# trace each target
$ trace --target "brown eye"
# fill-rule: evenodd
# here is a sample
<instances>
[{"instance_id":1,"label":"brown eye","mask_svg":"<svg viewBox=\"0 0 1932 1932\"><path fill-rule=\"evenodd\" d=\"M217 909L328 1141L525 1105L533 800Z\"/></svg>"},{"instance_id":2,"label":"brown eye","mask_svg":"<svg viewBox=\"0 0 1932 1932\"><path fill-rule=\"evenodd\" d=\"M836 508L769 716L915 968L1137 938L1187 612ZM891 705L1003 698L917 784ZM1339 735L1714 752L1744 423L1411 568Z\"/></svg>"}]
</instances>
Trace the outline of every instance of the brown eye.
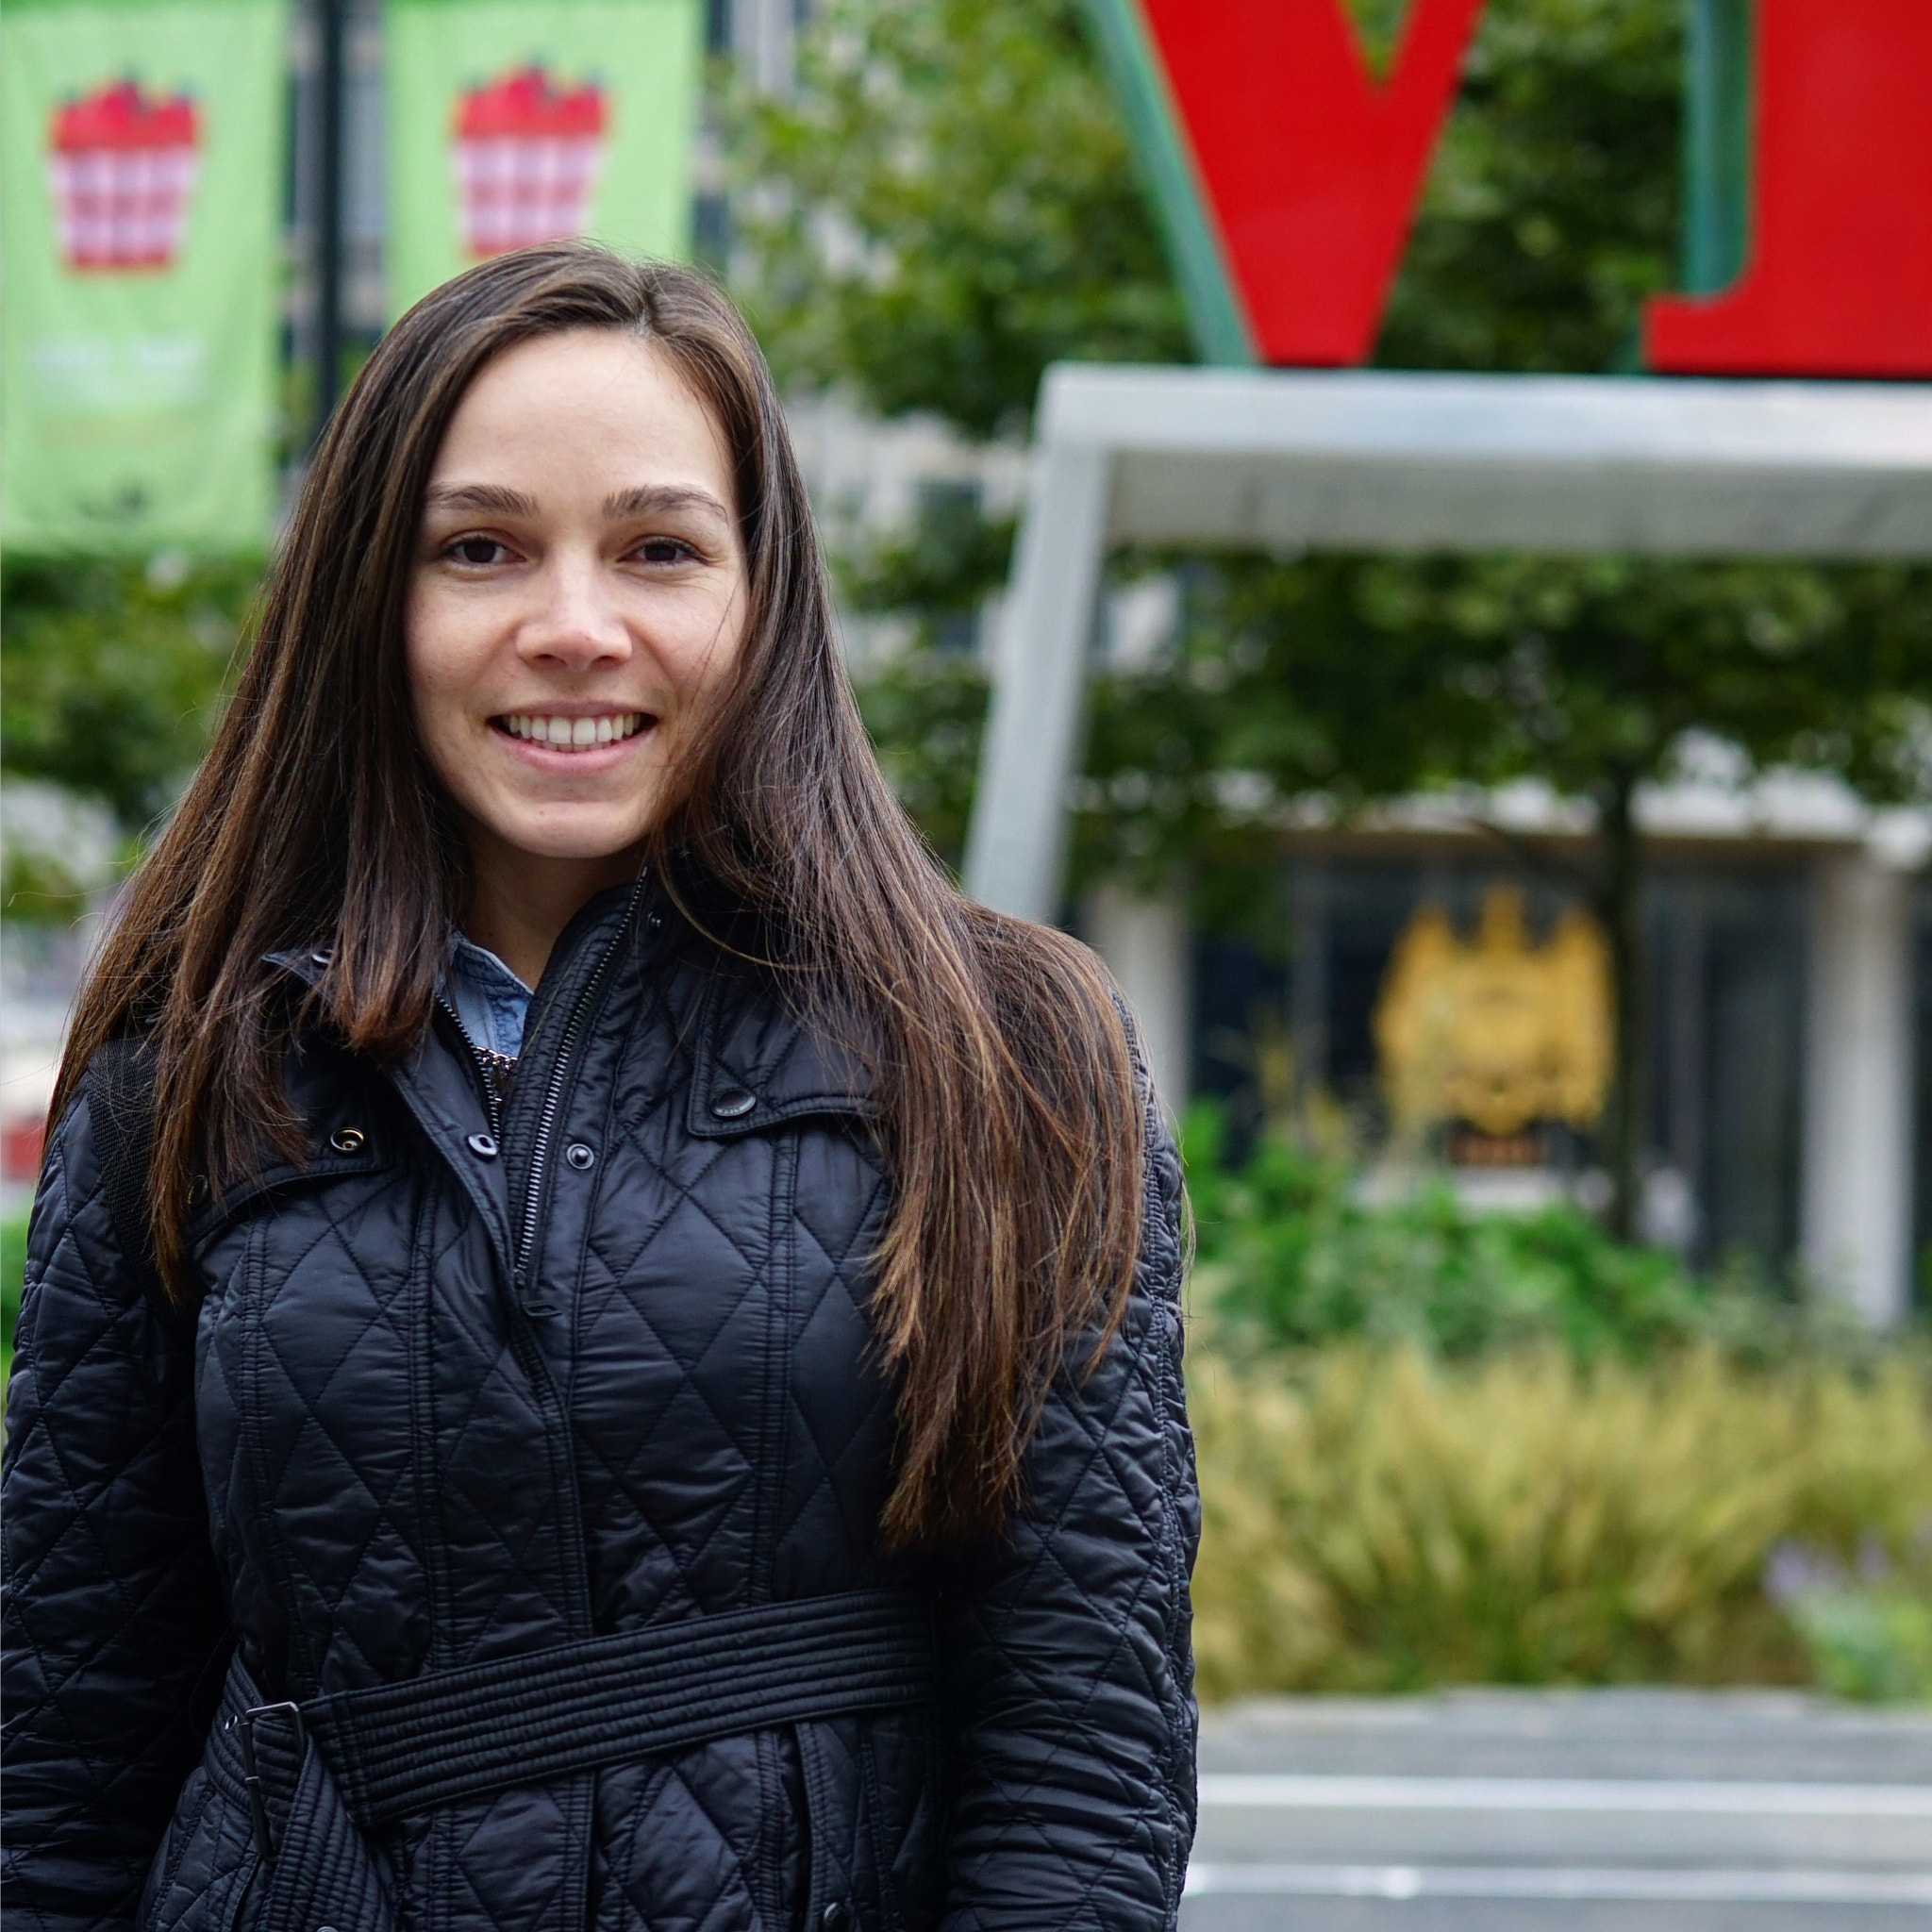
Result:
<instances>
[{"instance_id":1,"label":"brown eye","mask_svg":"<svg viewBox=\"0 0 1932 1932\"><path fill-rule=\"evenodd\" d=\"M467 536L459 539L450 545L446 554L457 561L472 565L486 565L498 561L504 554L504 546L492 539L480 536Z\"/></svg>"},{"instance_id":2,"label":"brown eye","mask_svg":"<svg viewBox=\"0 0 1932 1932\"><path fill-rule=\"evenodd\" d=\"M680 540L666 538L650 538L641 542L634 553L641 561L656 565L671 565L690 560L696 555L691 546Z\"/></svg>"}]
</instances>

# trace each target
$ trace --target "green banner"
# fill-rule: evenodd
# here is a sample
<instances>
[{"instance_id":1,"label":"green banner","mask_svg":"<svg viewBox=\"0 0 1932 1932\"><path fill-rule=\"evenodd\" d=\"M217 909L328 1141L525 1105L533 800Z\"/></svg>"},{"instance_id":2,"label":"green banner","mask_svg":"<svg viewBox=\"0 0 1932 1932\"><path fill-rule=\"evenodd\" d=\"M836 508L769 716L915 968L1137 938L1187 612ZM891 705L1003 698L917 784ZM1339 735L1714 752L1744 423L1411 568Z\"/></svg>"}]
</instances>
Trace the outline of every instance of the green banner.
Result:
<instances>
[{"instance_id":1,"label":"green banner","mask_svg":"<svg viewBox=\"0 0 1932 1932\"><path fill-rule=\"evenodd\" d=\"M285 25L282 0L9 0L0 18L0 231L4 231L4 292L0 294L0 540L25 550L139 552L172 546L233 549L265 544L274 516Z\"/></svg>"},{"instance_id":2,"label":"green banner","mask_svg":"<svg viewBox=\"0 0 1932 1932\"><path fill-rule=\"evenodd\" d=\"M703 36L699 0L390 0L386 17L390 204L388 243L389 291L394 314L475 261L517 246L581 233L640 255L682 255L689 247L690 166Z\"/></svg>"}]
</instances>

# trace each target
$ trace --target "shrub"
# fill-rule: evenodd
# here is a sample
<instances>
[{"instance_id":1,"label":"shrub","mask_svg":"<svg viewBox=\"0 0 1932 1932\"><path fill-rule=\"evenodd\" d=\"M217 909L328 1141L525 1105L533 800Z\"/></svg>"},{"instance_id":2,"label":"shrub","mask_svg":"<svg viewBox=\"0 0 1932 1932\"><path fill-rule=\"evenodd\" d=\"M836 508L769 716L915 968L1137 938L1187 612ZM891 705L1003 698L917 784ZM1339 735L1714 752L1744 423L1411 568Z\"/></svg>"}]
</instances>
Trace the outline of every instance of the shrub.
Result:
<instances>
[{"instance_id":1,"label":"shrub","mask_svg":"<svg viewBox=\"0 0 1932 1932\"><path fill-rule=\"evenodd\" d=\"M7 623L7 680L0 705L0 734L8 776L50 782L108 806L125 832L137 834L168 805L205 747L260 567L254 559L200 559L165 553L147 563L8 557L0 575L0 598Z\"/></svg>"},{"instance_id":2,"label":"shrub","mask_svg":"<svg viewBox=\"0 0 1932 1932\"><path fill-rule=\"evenodd\" d=\"M1855 1571L1829 1554L1793 1542L1775 1550L1767 1570L1766 1591L1784 1608L1806 1649L1815 1680L1838 1696L1873 1701L1932 1700L1932 1518L1926 1519L1901 1569L1882 1543L1869 1537L1861 1544Z\"/></svg>"},{"instance_id":3,"label":"shrub","mask_svg":"<svg viewBox=\"0 0 1932 1932\"><path fill-rule=\"evenodd\" d=\"M1775 1287L1762 1269L1741 1257L1701 1278L1669 1251L1617 1243L1579 1207L1561 1202L1529 1214L1479 1213L1463 1207L1444 1179L1426 1179L1407 1194L1371 1203L1359 1194L1359 1165L1346 1149L1313 1147L1277 1127L1264 1134L1239 1165L1227 1162L1225 1119L1211 1104L1191 1110L1183 1138L1198 1240L1193 1302L1204 1328L1232 1351L1307 1348L1342 1337L1410 1345L1457 1360L1542 1341L1557 1341L1580 1360L1611 1354L1638 1359L1667 1347L1709 1341L1742 1357L1772 1361L1800 1353L1857 1351L1858 1334L1848 1317L1824 1297L1803 1303Z\"/></svg>"},{"instance_id":4,"label":"shrub","mask_svg":"<svg viewBox=\"0 0 1932 1932\"><path fill-rule=\"evenodd\" d=\"M1772 1552L1790 1541L1847 1557L1863 1544L1904 1561L1932 1507L1932 1419L1924 1357L1908 1350L1867 1371L1817 1365L1750 1371L1706 1345L1642 1366L1609 1356L1586 1365L1556 1346L1451 1365L1412 1347L1351 1344L1257 1369L1198 1350L1190 1356L1190 1395L1198 1443L1206 1524L1195 1585L1195 1640L1204 1696L1293 1690L1391 1691L1446 1683L1799 1682L1813 1674L1805 1642L1763 1585Z\"/></svg>"}]
</instances>

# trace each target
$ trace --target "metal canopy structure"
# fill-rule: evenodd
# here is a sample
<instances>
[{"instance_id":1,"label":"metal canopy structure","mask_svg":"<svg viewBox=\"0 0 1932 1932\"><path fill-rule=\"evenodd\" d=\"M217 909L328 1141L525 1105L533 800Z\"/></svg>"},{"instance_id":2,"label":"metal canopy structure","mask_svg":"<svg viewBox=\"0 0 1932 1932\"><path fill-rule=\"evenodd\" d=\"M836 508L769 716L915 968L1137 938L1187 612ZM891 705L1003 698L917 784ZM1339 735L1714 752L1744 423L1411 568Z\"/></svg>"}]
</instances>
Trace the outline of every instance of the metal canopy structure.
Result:
<instances>
[{"instance_id":1,"label":"metal canopy structure","mask_svg":"<svg viewBox=\"0 0 1932 1932\"><path fill-rule=\"evenodd\" d=\"M1457 375L1060 365L1043 382L1027 506L1016 553L966 861L966 889L986 904L1030 918L1051 918L1058 904L1066 816L1102 563L1109 545L1130 541L1270 547L1839 558L1932 557L1932 386Z\"/></svg>"}]
</instances>

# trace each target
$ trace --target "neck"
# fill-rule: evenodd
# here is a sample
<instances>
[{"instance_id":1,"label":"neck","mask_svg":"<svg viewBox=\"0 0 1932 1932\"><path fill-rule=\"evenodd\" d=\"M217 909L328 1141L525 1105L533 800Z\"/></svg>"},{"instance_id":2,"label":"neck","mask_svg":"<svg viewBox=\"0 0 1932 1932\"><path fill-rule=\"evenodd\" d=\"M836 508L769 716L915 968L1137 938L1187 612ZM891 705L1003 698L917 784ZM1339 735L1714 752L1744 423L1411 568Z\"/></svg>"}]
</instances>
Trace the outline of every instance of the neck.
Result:
<instances>
[{"instance_id":1,"label":"neck","mask_svg":"<svg viewBox=\"0 0 1932 1932\"><path fill-rule=\"evenodd\" d=\"M528 987L537 986L558 937L577 910L596 892L635 879L641 861L641 851L628 850L598 858L566 858L529 854L479 838L474 847L475 887L462 925L466 936L500 958Z\"/></svg>"}]
</instances>

